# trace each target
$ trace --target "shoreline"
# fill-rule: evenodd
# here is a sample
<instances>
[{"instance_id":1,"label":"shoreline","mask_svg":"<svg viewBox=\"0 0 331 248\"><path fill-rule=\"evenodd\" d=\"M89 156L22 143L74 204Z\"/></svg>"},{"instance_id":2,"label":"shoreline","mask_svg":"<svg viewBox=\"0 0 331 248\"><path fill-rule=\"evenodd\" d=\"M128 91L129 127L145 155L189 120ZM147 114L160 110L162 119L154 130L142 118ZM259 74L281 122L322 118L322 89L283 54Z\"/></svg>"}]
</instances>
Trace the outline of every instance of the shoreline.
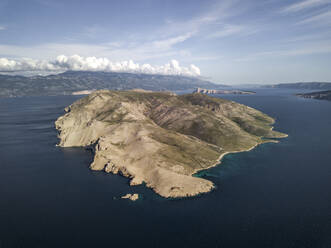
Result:
<instances>
[{"instance_id":1,"label":"shoreline","mask_svg":"<svg viewBox=\"0 0 331 248\"><path fill-rule=\"evenodd\" d=\"M191 176L204 170L207 170L211 168L221 164L222 162L223 157L229 154L233 154L237 153L246 152L250 151L254 149L258 146L265 143L279 143L280 141L276 139L278 139L287 138L289 135L285 133L279 133L283 135L281 135L278 137L274 137L269 139L263 140L263 138L261 138L261 141L249 148L244 150L238 151L228 151L221 154L215 163L210 166L206 168L200 169L198 169L191 174ZM272 125L269 130L273 131L274 127ZM273 124L277 121L273 118L272 117L273 122L271 125Z\"/></svg>"},{"instance_id":2,"label":"shoreline","mask_svg":"<svg viewBox=\"0 0 331 248\"><path fill-rule=\"evenodd\" d=\"M196 170L187 176L199 178L209 181L213 184L212 185L208 191L200 192L193 193L189 195L176 197L172 196L164 196L159 194L162 198L169 199L182 199L200 196L200 195L204 194L209 193L215 189L216 188L214 182L210 180L204 179L203 177L197 176L193 176L201 171L205 171L210 169L211 168L221 165L224 157L229 154L233 154L238 153L247 152L251 151L257 147L262 144L269 143L278 143L281 141L275 139L285 138L289 136L288 134L285 134L281 137L270 139L265 140L261 139L258 143L246 149L233 151L227 151L221 154L216 161L216 162L205 168ZM131 176L120 173L122 174L120 175L126 178L131 179ZM153 187L149 187L145 185L147 188L151 188L154 192L158 194L154 189ZM61 147L66 147L59 144L56 144L56 146ZM96 154L93 150L93 157L94 159ZM87 146L83 148L87 149ZM104 170L103 169L104 172L109 173ZM136 185L130 185L131 187ZM58 139L61 141L61 138ZM89 168L92 170L94 169Z\"/></svg>"},{"instance_id":3,"label":"shoreline","mask_svg":"<svg viewBox=\"0 0 331 248\"><path fill-rule=\"evenodd\" d=\"M201 171L210 169L211 168L221 164L223 157L229 154L233 154L237 153L246 152L250 151L257 147L259 145L265 143L278 143L278 141L269 141L267 142L261 142L257 144L256 144L249 148L244 150L238 151L228 151L221 154L215 163L210 166L206 168L200 169L198 169L191 174L191 176L192 176L197 173Z\"/></svg>"},{"instance_id":4,"label":"shoreline","mask_svg":"<svg viewBox=\"0 0 331 248\"><path fill-rule=\"evenodd\" d=\"M232 154L244 152L248 152L254 149L258 146L262 144L269 143L279 143L279 141L277 140L265 140L267 141L262 141L258 143L247 149L239 151L231 151L225 152L219 156L218 160L215 163L208 167L203 169L199 169L192 173L191 176L194 177L194 175L202 171L204 171L222 164L222 161L225 156L229 154ZM204 193L208 193L212 191L215 187L213 181L213 186L208 192L204 192ZM197 193L196 195L190 196L192 197L197 196L203 194L201 193ZM287 133L286 136L281 138L283 138L288 137ZM202 177L196 176L200 178ZM185 198L187 197L182 197Z\"/></svg>"}]
</instances>

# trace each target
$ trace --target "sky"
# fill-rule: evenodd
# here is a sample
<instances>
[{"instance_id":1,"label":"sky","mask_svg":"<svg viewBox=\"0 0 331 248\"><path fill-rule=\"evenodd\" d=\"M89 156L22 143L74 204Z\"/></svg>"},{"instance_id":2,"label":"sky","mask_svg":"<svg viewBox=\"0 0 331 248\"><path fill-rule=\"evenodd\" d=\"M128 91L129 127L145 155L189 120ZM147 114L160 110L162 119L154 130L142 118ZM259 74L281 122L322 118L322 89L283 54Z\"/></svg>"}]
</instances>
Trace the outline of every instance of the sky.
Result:
<instances>
[{"instance_id":1,"label":"sky","mask_svg":"<svg viewBox=\"0 0 331 248\"><path fill-rule=\"evenodd\" d=\"M54 72L68 70L94 70L183 75L202 77L217 83L233 84L276 83L311 81L331 81L331 0L202 0L142 0L136 1L116 0L0 0L0 72L20 73L25 72Z\"/></svg>"}]
</instances>

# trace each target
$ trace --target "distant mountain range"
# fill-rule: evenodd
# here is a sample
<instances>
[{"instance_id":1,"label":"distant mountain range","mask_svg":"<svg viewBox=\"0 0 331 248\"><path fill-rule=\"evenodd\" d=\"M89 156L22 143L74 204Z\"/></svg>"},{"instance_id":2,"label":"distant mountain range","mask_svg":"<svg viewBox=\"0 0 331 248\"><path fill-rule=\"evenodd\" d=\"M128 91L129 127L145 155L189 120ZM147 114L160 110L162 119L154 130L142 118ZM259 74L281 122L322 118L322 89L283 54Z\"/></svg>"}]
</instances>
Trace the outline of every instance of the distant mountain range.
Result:
<instances>
[{"instance_id":1,"label":"distant mountain range","mask_svg":"<svg viewBox=\"0 0 331 248\"><path fill-rule=\"evenodd\" d=\"M125 90L138 88L147 90L158 91L194 90L194 89L199 87L209 89L221 89L229 86L212 83L208 81L193 77L160 75L139 74L127 73L103 72L75 71L68 71L63 73L54 75L26 77L22 76L0 75L0 97L34 96L67 95L77 91L95 90L102 89Z\"/></svg>"},{"instance_id":2,"label":"distant mountain range","mask_svg":"<svg viewBox=\"0 0 331 248\"><path fill-rule=\"evenodd\" d=\"M309 98L323 100L327 100L331 101L331 90L327 90L329 91L323 91L308 93L301 94L297 94L297 96L303 97L305 98Z\"/></svg>"},{"instance_id":3,"label":"distant mountain range","mask_svg":"<svg viewBox=\"0 0 331 248\"><path fill-rule=\"evenodd\" d=\"M243 88L249 88L248 85L232 86L221 84L216 84L200 78L194 77L167 75L157 75L129 73L103 72L79 71L68 71L59 74L44 76L34 76L30 77L22 76L6 75L0 74L0 97L38 96L67 95L76 94L76 92L88 92L101 89L121 90L140 89L155 91L193 91L198 88L202 88L208 90L226 90L230 88L234 89ZM323 82L310 82L306 83L288 83L272 85L254 85L254 88L277 88L307 90L331 90L331 83Z\"/></svg>"},{"instance_id":4,"label":"distant mountain range","mask_svg":"<svg viewBox=\"0 0 331 248\"><path fill-rule=\"evenodd\" d=\"M286 83L271 85L266 86L264 87L271 88L282 88L295 89L320 90L326 90L330 89L331 91L331 82L299 82L297 83Z\"/></svg>"}]
</instances>

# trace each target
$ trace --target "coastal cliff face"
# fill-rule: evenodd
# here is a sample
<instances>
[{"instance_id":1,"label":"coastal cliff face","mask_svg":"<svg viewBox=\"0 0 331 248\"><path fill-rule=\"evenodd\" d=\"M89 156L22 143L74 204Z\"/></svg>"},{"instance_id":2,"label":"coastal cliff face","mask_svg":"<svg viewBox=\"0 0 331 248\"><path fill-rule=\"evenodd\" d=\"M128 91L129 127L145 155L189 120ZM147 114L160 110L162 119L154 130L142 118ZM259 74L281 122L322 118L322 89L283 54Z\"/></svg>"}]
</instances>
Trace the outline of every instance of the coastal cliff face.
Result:
<instances>
[{"instance_id":1,"label":"coastal cliff face","mask_svg":"<svg viewBox=\"0 0 331 248\"><path fill-rule=\"evenodd\" d=\"M163 197L185 197L207 192L213 189L213 183L207 180L191 176L196 172L216 165L225 153L248 150L263 142L267 142L269 138L277 138L286 137L286 135L272 130L273 119L257 110L231 101L211 97L197 93L179 96L169 93L129 91L115 91L101 90L93 93L77 101L65 109L66 114L58 118L55 125L59 132L60 146L64 147L79 146L92 146L95 152L94 161L89 167L93 170L103 170L109 173L120 174L130 178L130 185L145 184Z\"/></svg>"}]
</instances>

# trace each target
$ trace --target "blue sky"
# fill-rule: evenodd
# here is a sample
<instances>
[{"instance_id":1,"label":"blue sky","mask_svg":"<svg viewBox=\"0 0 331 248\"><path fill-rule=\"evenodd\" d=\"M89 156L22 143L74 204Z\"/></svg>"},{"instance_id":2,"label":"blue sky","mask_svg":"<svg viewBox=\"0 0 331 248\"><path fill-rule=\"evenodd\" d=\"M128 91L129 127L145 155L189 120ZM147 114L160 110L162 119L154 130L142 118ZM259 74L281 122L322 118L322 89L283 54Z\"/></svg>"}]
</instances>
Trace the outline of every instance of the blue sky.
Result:
<instances>
[{"instance_id":1,"label":"blue sky","mask_svg":"<svg viewBox=\"0 0 331 248\"><path fill-rule=\"evenodd\" d=\"M198 74L197 66L203 76L215 82L231 84L254 83L276 83L302 81L331 81L331 0L298 0L294 1L268 0L249 0L245 1L227 0L183 0L179 1L163 0L116 1L50 0L0 0L0 59L0 70L4 71L41 70L45 69L72 68L78 64L88 68L115 68L142 70L140 65L145 64L144 71L183 72ZM94 59L88 61L85 57L107 58L107 61ZM117 67L109 66L109 63L121 62ZM58 61L58 55L65 55L65 60ZM71 55L80 55L72 58Z\"/></svg>"}]
</instances>

